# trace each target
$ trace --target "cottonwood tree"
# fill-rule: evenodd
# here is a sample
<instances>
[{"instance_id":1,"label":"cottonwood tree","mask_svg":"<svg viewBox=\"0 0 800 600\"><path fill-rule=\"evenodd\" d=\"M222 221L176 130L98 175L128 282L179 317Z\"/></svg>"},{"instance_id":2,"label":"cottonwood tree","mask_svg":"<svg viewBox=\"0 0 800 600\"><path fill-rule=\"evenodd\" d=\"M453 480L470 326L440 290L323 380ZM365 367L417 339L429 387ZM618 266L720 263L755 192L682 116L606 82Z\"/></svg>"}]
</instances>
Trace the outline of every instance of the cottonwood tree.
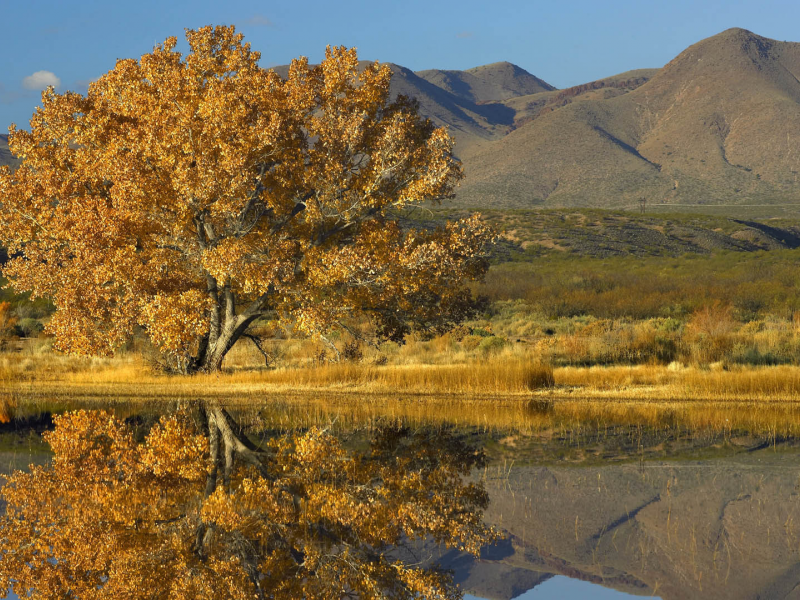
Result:
<instances>
[{"instance_id":1,"label":"cottonwood tree","mask_svg":"<svg viewBox=\"0 0 800 600\"><path fill-rule=\"evenodd\" d=\"M10 150L24 161L16 170L0 171L0 235L13 257L2 270L17 290L52 299L57 311L47 326L64 352L109 355L139 328L184 371L219 369L227 352L256 320L268 314L313 335L331 329L357 314L370 316L381 335L397 339L412 330L441 331L466 315L470 298L463 282L480 277L487 268L482 253L491 233L475 216L432 230L415 230L401 226L401 214L411 208L450 197L462 173L448 134L419 115L415 102L403 97L389 101L390 68L376 64L359 65L355 49L329 48L321 64L312 67L304 57L292 62L286 79L258 66L259 57L232 27L206 27L185 33L191 50L184 56L175 50L177 39L170 38L139 60L124 60L89 86L88 94L44 92L29 131L11 128Z\"/></svg>"},{"instance_id":2,"label":"cottonwood tree","mask_svg":"<svg viewBox=\"0 0 800 600\"><path fill-rule=\"evenodd\" d=\"M108 413L82 411L55 418L56 430L46 435L54 453L52 464L13 474L1 492L8 506L0 522L0 590L12 588L21 598L137 599L340 599L453 599L462 597L446 573L402 560L392 552L401 543L423 538L476 554L482 545L496 538L496 533L482 525L481 516L488 499L482 487L463 478L483 457L451 434L389 427L380 428L366 451L348 452L331 434L318 429L275 438L258 447L242 434L222 408L210 406L200 411L206 432L186 412L161 419L140 445L131 426Z\"/></svg>"}]
</instances>

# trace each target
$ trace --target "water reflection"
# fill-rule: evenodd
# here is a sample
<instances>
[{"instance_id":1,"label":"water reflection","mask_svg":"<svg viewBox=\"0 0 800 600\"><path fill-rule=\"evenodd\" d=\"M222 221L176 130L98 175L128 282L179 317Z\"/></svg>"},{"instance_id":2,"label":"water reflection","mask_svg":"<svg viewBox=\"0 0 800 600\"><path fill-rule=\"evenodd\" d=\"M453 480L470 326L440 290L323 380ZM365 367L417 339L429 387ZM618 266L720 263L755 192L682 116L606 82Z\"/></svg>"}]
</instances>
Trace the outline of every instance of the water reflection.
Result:
<instances>
[{"instance_id":1,"label":"water reflection","mask_svg":"<svg viewBox=\"0 0 800 600\"><path fill-rule=\"evenodd\" d=\"M240 447L237 471L226 474L224 440L217 440L216 490L236 489L247 477L281 483L287 493L233 494L233 502L206 495L208 470L178 472L187 459L186 430L174 430L150 444L162 449L157 476L152 455L136 455L151 471L125 480L127 488L73 486L70 506L81 506L80 515L99 515L123 533L139 561L144 553L165 563L178 550L188 557L195 553L203 506L216 503L205 519L219 532L205 561L248 544L286 551L272 569L286 581L304 581L296 576L301 541L305 562L311 548L340 553L342 543L401 541L409 526L452 542L475 529L484 503L481 486L491 499L483 517L503 532L504 538L474 557L459 550L441 548L427 534L401 549L386 547L386 556L410 566L428 567L437 562L453 572L454 581L473 598L499 599L655 596L666 599L800 598L800 441L774 417L781 413L796 419L796 407L771 407L771 417L747 417L739 406L726 416L722 407L692 409L690 423L672 413L649 413L638 421L629 414L583 420L548 407L530 409L523 427L471 425L463 414L459 429L435 422L429 414L419 420L378 418L374 406L363 422L338 407L338 416L283 406L278 410L242 410L233 414L250 436L239 440L270 451L270 472L259 473ZM141 442L159 417L131 407L118 412L126 416L132 438ZM313 591L283 587L273 578L261 584L279 590L278 597L315 597ZM90 492L114 498L113 509L100 509L82 499ZM326 563L325 578L336 580L346 559ZM213 435L207 430L202 451L213 455ZM175 477L195 485L191 494L180 492ZM96 422L86 430L117 439ZM314 516L289 533L303 510ZM155 577L153 560L137 584ZM23 501L32 506L45 501L31 492ZM96 547L110 543L100 532L91 540ZM157 542L158 551L147 550L131 531L149 544ZM247 573L236 585L248 586L254 578ZM221 597L237 597L228 589L215 592ZM83 454L79 461L85 477L88 461ZM333 532L339 541L329 543L323 538ZM370 513L370 506L377 501L383 508ZM217 434L227 435L222 421ZM376 493L376 481L386 489ZM356 538L344 538L357 528ZM296 571L279 571L289 564ZM27 456L35 454L28 441Z\"/></svg>"},{"instance_id":2,"label":"water reflection","mask_svg":"<svg viewBox=\"0 0 800 600\"><path fill-rule=\"evenodd\" d=\"M565 600L584 600L588 598L595 600L632 600L641 597L591 583L562 576L548 577L544 582L514 598L514 600L548 600L552 599ZM469 594L464 594L464 600L485 600ZM656 596L647 596L652 598Z\"/></svg>"},{"instance_id":3,"label":"water reflection","mask_svg":"<svg viewBox=\"0 0 800 600\"><path fill-rule=\"evenodd\" d=\"M564 598L553 576L563 576L631 595L676 599L800 598L800 453L794 438L775 443L742 434L736 438L705 438L700 445L685 445L670 453L667 442L655 434L651 440L656 446L631 451L634 460L626 461L617 453L619 464L593 460L596 441L584 439L581 454L571 454L557 440L506 440L517 447L497 452L494 466L489 468L484 477L492 500L485 517L508 535L493 557L487 553L480 562L462 557L457 579L475 597L505 600L512 598ZM664 457L640 460L661 452Z\"/></svg>"},{"instance_id":4,"label":"water reflection","mask_svg":"<svg viewBox=\"0 0 800 600\"><path fill-rule=\"evenodd\" d=\"M53 451L52 463L11 474L3 491L7 511L0 524L0 587L27 598L149 597L190 598L453 598L449 575L415 558L410 546L413 542L442 544L462 552L476 552L493 537L480 518L488 500L480 483L465 480L473 467L482 465L482 454L450 430L412 429L391 425L374 428L365 439L353 439L350 446L321 428L252 440L225 408L204 404L163 418L148 428L103 411L78 411L54 418L55 428L45 436Z\"/></svg>"}]
</instances>

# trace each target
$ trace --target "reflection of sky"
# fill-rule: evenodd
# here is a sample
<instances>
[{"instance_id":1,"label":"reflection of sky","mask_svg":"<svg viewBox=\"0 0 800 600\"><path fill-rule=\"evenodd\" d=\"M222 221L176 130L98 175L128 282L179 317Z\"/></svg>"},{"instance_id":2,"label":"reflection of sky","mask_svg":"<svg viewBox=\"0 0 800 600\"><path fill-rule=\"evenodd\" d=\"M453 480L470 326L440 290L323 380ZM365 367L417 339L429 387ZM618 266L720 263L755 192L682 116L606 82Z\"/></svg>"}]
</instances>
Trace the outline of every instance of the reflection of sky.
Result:
<instances>
[{"instance_id":1,"label":"reflection of sky","mask_svg":"<svg viewBox=\"0 0 800 600\"><path fill-rule=\"evenodd\" d=\"M584 600L590 598L594 600L622 600L627 598L632 599L641 597L621 592L598 585L562 576L556 576L517 597L513 600ZM464 600L482 600L477 597L465 593Z\"/></svg>"},{"instance_id":2,"label":"reflection of sky","mask_svg":"<svg viewBox=\"0 0 800 600\"><path fill-rule=\"evenodd\" d=\"M513 600L584 600L588 598L595 600L622 600L628 598L632 599L641 597L621 592L586 582L561 576L556 576L517 597ZM483 600L475 596L464 594L464 600ZM7 596L7 600L19 600L18 596L13 593Z\"/></svg>"}]
</instances>

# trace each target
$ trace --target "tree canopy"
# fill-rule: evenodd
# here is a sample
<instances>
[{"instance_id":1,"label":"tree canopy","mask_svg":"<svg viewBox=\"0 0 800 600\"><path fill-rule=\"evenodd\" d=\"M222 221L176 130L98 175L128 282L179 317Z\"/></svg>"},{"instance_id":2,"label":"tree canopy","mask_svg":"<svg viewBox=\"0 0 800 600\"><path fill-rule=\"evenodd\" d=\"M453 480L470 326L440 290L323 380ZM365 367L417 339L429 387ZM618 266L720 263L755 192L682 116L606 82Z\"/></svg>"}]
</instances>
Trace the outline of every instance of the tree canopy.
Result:
<instances>
[{"instance_id":1,"label":"tree canopy","mask_svg":"<svg viewBox=\"0 0 800 600\"><path fill-rule=\"evenodd\" d=\"M55 430L45 435L55 454L51 464L12 474L2 492L8 508L0 521L0 590L12 589L22 598L137 599L341 599L453 599L462 597L446 573L404 560L396 551L400 545L424 538L475 554L497 535L481 523L488 496L481 486L464 479L484 458L452 433L390 426L377 427L367 448L360 451L347 450L331 433L320 429L274 437L256 447L222 408L210 406L198 415L185 411L161 419L138 444L133 426L104 411L78 411L55 418Z\"/></svg>"},{"instance_id":2,"label":"tree canopy","mask_svg":"<svg viewBox=\"0 0 800 600\"><path fill-rule=\"evenodd\" d=\"M440 331L465 316L471 298L463 284L485 272L484 248L492 233L474 216L431 229L408 227L402 219L409 209L450 197L462 173L447 132L419 115L415 102L405 97L390 98L390 67L359 63L354 49L328 48L324 61L314 67L303 57L292 62L286 78L258 66L259 56L232 27L206 27L185 32L190 50L184 57L171 37L139 60L125 59L89 86L88 94L45 92L27 131L11 127L10 148L23 161L17 169L0 171L0 235L13 257L2 271L17 290L52 299L57 310L48 325L62 351L87 354L110 354L139 328L183 370L218 369L228 351L254 321L268 315L312 335L335 327L355 314L370 316L380 334L398 340L411 330Z\"/></svg>"}]
</instances>

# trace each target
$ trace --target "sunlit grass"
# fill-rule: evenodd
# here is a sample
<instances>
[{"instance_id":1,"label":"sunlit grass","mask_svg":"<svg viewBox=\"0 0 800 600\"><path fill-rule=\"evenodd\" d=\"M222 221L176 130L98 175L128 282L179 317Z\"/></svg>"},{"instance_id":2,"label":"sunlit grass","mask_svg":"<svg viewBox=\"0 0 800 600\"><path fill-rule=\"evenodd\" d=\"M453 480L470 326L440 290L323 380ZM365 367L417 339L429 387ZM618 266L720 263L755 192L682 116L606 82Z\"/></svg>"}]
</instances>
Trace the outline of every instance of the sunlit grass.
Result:
<instances>
[{"instance_id":1,"label":"sunlit grass","mask_svg":"<svg viewBox=\"0 0 800 600\"><path fill-rule=\"evenodd\" d=\"M648 365L630 366L590 367L563 367L554 370L556 386L577 388L589 395L615 395L626 398L633 397L643 400L650 399L718 400L771 401L800 401L800 366L768 366L762 367L742 366L705 368L676 366Z\"/></svg>"},{"instance_id":2,"label":"sunlit grass","mask_svg":"<svg viewBox=\"0 0 800 600\"><path fill-rule=\"evenodd\" d=\"M142 360L131 357L115 360L96 360L43 355L20 358L14 355L0 358L0 386L10 390L46 393L61 395L157 396L161 397L253 394L265 391L357 391L373 393L460 394L524 394L553 384L552 369L528 357L500 356L485 360L446 365L406 364L380 366L368 364L344 362L294 368L243 370L189 376L169 375L155 372Z\"/></svg>"},{"instance_id":3,"label":"sunlit grass","mask_svg":"<svg viewBox=\"0 0 800 600\"><path fill-rule=\"evenodd\" d=\"M129 354L111 359L92 359L61 356L49 351L0 354L0 420L39 410L57 411L81 406L116 407L134 413L201 398L220 400L242 411L257 411L272 427L283 428L331 423L349 427L391 418L419 423L452 423L456 425L523 432L574 431L592 427L664 427L732 434L742 430L775 439L800 435L800 367L727 365L687 366L682 363L552 368L540 362L539 357L528 349L510 345L497 352L472 355L456 350L444 339L430 355L400 355L397 362L379 366L371 362L295 362L289 367L268 369L241 362L223 373L182 376L158 372L139 355Z\"/></svg>"},{"instance_id":4,"label":"sunlit grass","mask_svg":"<svg viewBox=\"0 0 800 600\"><path fill-rule=\"evenodd\" d=\"M135 354L113 359L90 359L66 357L50 353L32 354L0 354L0 389L25 395L152 397L257 396L262 393L316 392L382 394L465 395L497 399L529 396L603 398L645 401L650 400L675 401L724 400L766 402L792 402L800 400L800 366L753 366L716 364L709 367L670 365L631 365L552 368L539 362L534 354L509 350L481 358L459 357L463 362L452 364L391 364L378 366L370 363L341 362L272 369L241 369L212 374L200 374L188 377L157 372Z\"/></svg>"}]
</instances>

